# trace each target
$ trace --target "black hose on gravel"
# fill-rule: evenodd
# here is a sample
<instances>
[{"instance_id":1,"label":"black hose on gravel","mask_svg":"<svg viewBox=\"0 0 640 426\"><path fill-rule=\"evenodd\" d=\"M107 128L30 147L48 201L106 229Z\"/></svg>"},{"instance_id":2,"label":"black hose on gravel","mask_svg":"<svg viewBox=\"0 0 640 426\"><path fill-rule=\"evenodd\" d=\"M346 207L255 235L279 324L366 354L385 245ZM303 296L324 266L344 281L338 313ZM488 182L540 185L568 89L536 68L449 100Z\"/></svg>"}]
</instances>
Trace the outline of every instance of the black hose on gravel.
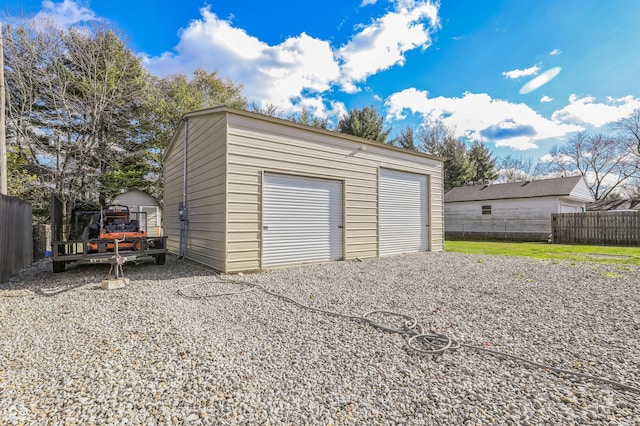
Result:
<instances>
[{"instance_id":1,"label":"black hose on gravel","mask_svg":"<svg viewBox=\"0 0 640 426\"><path fill-rule=\"evenodd\" d=\"M635 386L604 378L574 371L550 366L515 355L484 347L461 343L447 335L435 333L425 333L423 327L419 325L414 317L404 314L383 310L373 310L361 315L350 315L322 309L303 304L291 298L272 291L258 284L240 280L219 279L217 282L229 284L242 285L247 288L241 290L229 292L205 295L189 295L184 290L201 284L191 284L176 290L179 296L191 299L203 299L244 294L258 289L262 292L296 306L301 309L325 315L364 323L381 330L392 333L397 333L410 336L407 345L410 352L426 355L436 355L460 348L464 348L489 354L498 357L515 360L523 364L559 374L577 377L587 380L606 384L618 389L640 394L640 387ZM376 315L390 316L400 318L403 322L402 327L390 327L370 318Z\"/></svg>"}]
</instances>

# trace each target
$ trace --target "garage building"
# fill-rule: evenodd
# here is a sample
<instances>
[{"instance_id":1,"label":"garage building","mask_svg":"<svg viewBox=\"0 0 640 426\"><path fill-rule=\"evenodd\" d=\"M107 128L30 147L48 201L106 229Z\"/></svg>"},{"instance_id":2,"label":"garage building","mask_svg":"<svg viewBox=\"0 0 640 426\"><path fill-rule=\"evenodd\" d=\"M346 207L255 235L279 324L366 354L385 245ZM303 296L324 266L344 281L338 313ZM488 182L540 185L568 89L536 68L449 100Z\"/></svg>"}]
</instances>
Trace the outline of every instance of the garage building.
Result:
<instances>
[{"instance_id":1,"label":"garage building","mask_svg":"<svg viewBox=\"0 0 640 426\"><path fill-rule=\"evenodd\" d=\"M412 252L443 250L443 186L442 159L347 135L228 107L219 107L185 114L164 156L164 232L168 237L169 251L225 272L245 271L300 264L373 257Z\"/></svg>"}]
</instances>

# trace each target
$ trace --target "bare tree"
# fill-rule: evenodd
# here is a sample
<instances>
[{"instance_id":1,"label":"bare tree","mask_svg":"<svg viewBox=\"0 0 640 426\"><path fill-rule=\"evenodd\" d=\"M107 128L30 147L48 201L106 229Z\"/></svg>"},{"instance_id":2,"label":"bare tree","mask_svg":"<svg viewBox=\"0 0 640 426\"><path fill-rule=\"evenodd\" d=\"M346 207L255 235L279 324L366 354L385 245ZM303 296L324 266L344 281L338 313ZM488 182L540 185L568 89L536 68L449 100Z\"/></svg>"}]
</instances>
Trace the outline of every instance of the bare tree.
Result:
<instances>
[{"instance_id":1,"label":"bare tree","mask_svg":"<svg viewBox=\"0 0 640 426\"><path fill-rule=\"evenodd\" d=\"M640 109L636 109L629 117L620 120L611 126L615 131L618 131L619 136L626 142L632 152L636 155L640 156Z\"/></svg>"},{"instance_id":2,"label":"bare tree","mask_svg":"<svg viewBox=\"0 0 640 426\"><path fill-rule=\"evenodd\" d=\"M640 198L640 178L634 177L623 183L620 187L618 194L620 198L635 199ZM612 198L610 194L609 198Z\"/></svg>"},{"instance_id":3,"label":"bare tree","mask_svg":"<svg viewBox=\"0 0 640 426\"><path fill-rule=\"evenodd\" d=\"M497 167L498 176L497 181L501 183L519 182L520 181L531 180L536 177L537 169L537 164L530 158L526 159L526 160L521 157L515 157L508 155L499 159Z\"/></svg>"},{"instance_id":4,"label":"bare tree","mask_svg":"<svg viewBox=\"0 0 640 426\"><path fill-rule=\"evenodd\" d=\"M467 150L465 143L461 140L455 137L454 129L448 127L440 120L428 121L424 123L422 128L418 135L423 150L427 153L439 156L444 158L444 187L446 191L458 186L466 185L473 181L476 175L475 165L471 159Z\"/></svg>"},{"instance_id":5,"label":"bare tree","mask_svg":"<svg viewBox=\"0 0 640 426\"><path fill-rule=\"evenodd\" d=\"M260 114L272 117L279 118L284 118L284 113L279 107L274 104L268 104L263 107L256 102L252 102L249 107L249 110Z\"/></svg>"},{"instance_id":6,"label":"bare tree","mask_svg":"<svg viewBox=\"0 0 640 426\"><path fill-rule=\"evenodd\" d=\"M562 146L553 148L550 153L554 160L549 164L553 170L566 176L578 174L584 176L593 196L597 200L605 199L631 178L637 175L640 169L637 159L630 150L627 142L619 137L599 134L591 135L584 133L578 133L568 143Z\"/></svg>"},{"instance_id":7,"label":"bare tree","mask_svg":"<svg viewBox=\"0 0 640 426\"><path fill-rule=\"evenodd\" d=\"M636 109L630 116L617 122L612 125L613 130L618 132L618 137L622 139L627 146L629 150L635 157L637 162L640 162L640 109ZM635 176L626 182L625 181L623 192L628 198L638 198L640 195L640 176Z\"/></svg>"},{"instance_id":8,"label":"bare tree","mask_svg":"<svg viewBox=\"0 0 640 426\"><path fill-rule=\"evenodd\" d=\"M162 178L163 174L162 159L168 144L180 120L185 113L192 111L224 105L241 109L246 109L247 101L242 95L242 86L220 77L216 71L208 72L202 69L196 69L191 76L181 73L160 78L152 76L147 76L149 81L145 99L140 110L138 127L144 143L146 158L147 174L145 191L147 191L162 203L163 192L162 187ZM120 181L119 186L125 186L126 182Z\"/></svg>"},{"instance_id":9,"label":"bare tree","mask_svg":"<svg viewBox=\"0 0 640 426\"><path fill-rule=\"evenodd\" d=\"M451 141L456 139L455 134L455 128L448 127L440 120L426 120L423 124L417 136L421 144L418 148L418 150L435 155L441 155L439 154L446 141Z\"/></svg>"},{"instance_id":10,"label":"bare tree","mask_svg":"<svg viewBox=\"0 0 640 426\"><path fill-rule=\"evenodd\" d=\"M104 27L82 28L61 28L47 21L34 20L14 28L7 28L7 83L11 96L8 103L10 128L21 152L29 154L29 166L39 178L42 188L41 197L45 196L47 187L54 190L63 201L67 219L79 200L98 203L104 200L103 178L118 168L119 160L135 152L138 140L135 127L137 110L140 105L146 82L146 74L138 59L114 32Z\"/></svg>"}]
</instances>

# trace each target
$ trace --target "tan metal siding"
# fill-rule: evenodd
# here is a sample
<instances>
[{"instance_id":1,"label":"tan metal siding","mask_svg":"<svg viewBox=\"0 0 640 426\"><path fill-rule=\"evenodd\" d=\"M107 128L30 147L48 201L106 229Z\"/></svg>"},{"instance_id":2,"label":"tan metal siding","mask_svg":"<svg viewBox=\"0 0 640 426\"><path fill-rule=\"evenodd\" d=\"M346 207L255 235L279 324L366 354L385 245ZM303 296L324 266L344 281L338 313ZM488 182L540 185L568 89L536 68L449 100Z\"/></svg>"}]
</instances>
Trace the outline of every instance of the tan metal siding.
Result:
<instances>
[{"instance_id":1,"label":"tan metal siding","mask_svg":"<svg viewBox=\"0 0 640 426\"><path fill-rule=\"evenodd\" d=\"M228 243L227 272L260 268L261 208L261 171L298 174L304 176L345 180L345 259L376 257L378 252L377 201L377 177L379 166L429 175L431 250L443 250L442 189L441 162L436 160L390 149L362 144L328 134L319 133L240 115L229 114L228 141Z\"/></svg>"},{"instance_id":2,"label":"tan metal siding","mask_svg":"<svg viewBox=\"0 0 640 426\"><path fill-rule=\"evenodd\" d=\"M191 259L219 270L225 270L226 252L225 248L226 208L226 187L225 183L226 169L226 122L225 113L189 118L189 127L187 157L187 204L188 218L187 257ZM165 233L169 238L168 245L171 252L177 253L179 248L180 224L177 216L178 204L183 198L182 190L183 184L183 159L184 129L182 133L171 147L171 150L165 160Z\"/></svg>"},{"instance_id":3,"label":"tan metal siding","mask_svg":"<svg viewBox=\"0 0 640 426\"><path fill-rule=\"evenodd\" d=\"M166 155L163 168L164 186L163 228L164 235L168 236L167 245L169 252L176 254L178 250L180 227L178 217L178 204L182 199L182 193L183 181L182 177L183 165L183 153L184 135L181 133L173 147Z\"/></svg>"}]
</instances>

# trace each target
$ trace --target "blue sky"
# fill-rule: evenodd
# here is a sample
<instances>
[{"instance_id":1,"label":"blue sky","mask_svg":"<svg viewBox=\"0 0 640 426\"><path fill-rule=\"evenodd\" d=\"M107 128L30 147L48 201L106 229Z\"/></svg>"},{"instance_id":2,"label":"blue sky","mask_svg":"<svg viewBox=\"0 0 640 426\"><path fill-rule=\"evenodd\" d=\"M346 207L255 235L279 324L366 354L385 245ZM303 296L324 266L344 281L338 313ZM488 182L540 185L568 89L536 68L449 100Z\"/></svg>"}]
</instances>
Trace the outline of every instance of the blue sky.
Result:
<instances>
[{"instance_id":1,"label":"blue sky","mask_svg":"<svg viewBox=\"0 0 640 426\"><path fill-rule=\"evenodd\" d=\"M287 113L306 106L318 117L328 117L335 126L340 116L350 109L374 105L386 119L393 135L408 126L417 129L425 119L440 118L460 136L485 142L494 155L542 159L554 144L562 144L577 131L608 131L607 126L640 107L640 2L636 0L443 0L436 2L413 0L326 0L322 2L233 0L183 1L77 0L8 0L1 13L3 23L14 17L46 14L66 25L79 25L93 21L102 21L119 28L131 49L142 57L147 70L160 76L180 72L189 74L199 66L243 85L246 98L260 105L274 104Z\"/></svg>"}]
</instances>

